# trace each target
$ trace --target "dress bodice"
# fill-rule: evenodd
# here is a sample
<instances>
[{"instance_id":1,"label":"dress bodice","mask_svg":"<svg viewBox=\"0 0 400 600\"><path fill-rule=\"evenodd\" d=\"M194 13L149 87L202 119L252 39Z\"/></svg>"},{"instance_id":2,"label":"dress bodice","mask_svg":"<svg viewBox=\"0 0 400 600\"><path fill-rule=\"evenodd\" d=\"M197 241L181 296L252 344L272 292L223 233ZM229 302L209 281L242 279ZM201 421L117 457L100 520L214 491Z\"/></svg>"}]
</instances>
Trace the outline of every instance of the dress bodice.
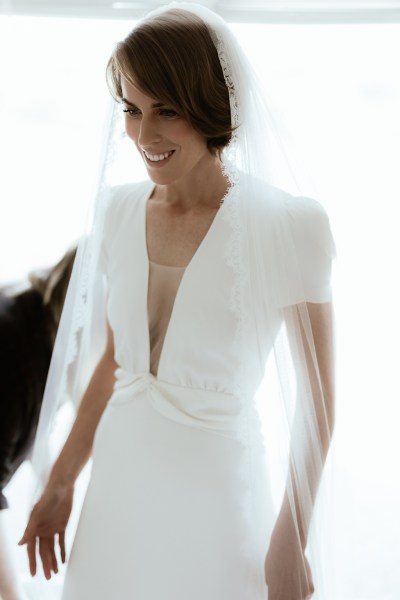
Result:
<instances>
[{"instance_id":1,"label":"dress bodice","mask_svg":"<svg viewBox=\"0 0 400 600\"><path fill-rule=\"evenodd\" d=\"M207 233L182 275L165 332L164 340L160 351L157 379L184 387L231 393L235 387L240 358L235 344L237 317L229 308L234 282L233 273L224 256L224 250L232 236L232 227L223 215L228 198L217 213ZM111 201L106 219L100 268L107 273L108 285L107 315L114 334L116 362L125 370L132 373L150 373L150 350L148 300L149 278L149 262L146 239L146 206L155 184L151 182L120 186Z\"/></svg>"},{"instance_id":2,"label":"dress bodice","mask_svg":"<svg viewBox=\"0 0 400 600\"><path fill-rule=\"evenodd\" d=\"M172 311L177 291L185 269L185 267L181 267L164 265L149 261L148 311L149 319L150 355L150 371L153 375L157 375L158 366L162 348Z\"/></svg>"},{"instance_id":3,"label":"dress bodice","mask_svg":"<svg viewBox=\"0 0 400 600\"><path fill-rule=\"evenodd\" d=\"M252 309L252 297L246 282L241 282L242 303L251 309L246 322L240 321L235 300L238 290L237 274L231 260L231 253L243 251L233 246L236 233L230 214L235 197L231 197L228 192L207 233L184 271L174 276L175 293L169 295L168 307L164 307L162 334L159 338L157 380L191 389L234 394L240 391L253 396L264 374L264 364L281 323L271 320L271 327L260 336ZM146 204L155 186L152 181L117 186L107 211L99 267L107 275L108 285L107 315L114 334L116 360L123 370L132 374L152 372L151 359L151 325L153 308L157 311L164 300L148 297L150 264L146 239ZM331 257L320 252L313 252L313 231L321 238L325 235L319 204L310 199L300 197L296 203L285 206L299 249L298 261L301 266L306 295L313 301L329 301L328 269ZM295 294L291 299L291 290L286 288L282 294L274 292L283 304L296 303ZM286 269L285 257L271 256L275 272L281 263ZM268 220L261 212L259 218L265 218L264 238L268 257ZM246 335L238 342L238 330L244 326ZM330 229L322 243L330 243ZM242 339L246 340L246 352L243 353ZM312 258L318 256L318 263Z\"/></svg>"}]
</instances>

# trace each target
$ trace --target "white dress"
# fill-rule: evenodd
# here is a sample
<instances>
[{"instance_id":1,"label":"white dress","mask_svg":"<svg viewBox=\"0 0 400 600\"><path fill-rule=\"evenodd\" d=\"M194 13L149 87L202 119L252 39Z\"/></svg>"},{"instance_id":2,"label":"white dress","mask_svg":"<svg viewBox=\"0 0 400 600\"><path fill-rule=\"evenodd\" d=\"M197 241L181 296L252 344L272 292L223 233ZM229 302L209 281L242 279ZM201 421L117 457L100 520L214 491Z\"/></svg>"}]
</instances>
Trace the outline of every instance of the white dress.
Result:
<instances>
[{"instance_id":1,"label":"white dress","mask_svg":"<svg viewBox=\"0 0 400 600\"><path fill-rule=\"evenodd\" d=\"M100 420L94 439L92 473L68 564L62 600L267 600L267 588L264 581L264 561L275 516L269 492L260 423L253 398L263 372L258 358L249 357L248 382L238 382L240 356L235 341L237 326L235 313L227 308L234 283L232 269L221 250L232 236L232 227L226 215L229 195L183 274L176 296L161 352L156 377L150 371L150 349L148 303L149 264L146 241L146 204L154 186L150 181L117 187L107 215L100 265L108 280L108 318L114 333L116 361L119 365L114 391ZM303 201L296 210L313 214L316 206ZM328 294L326 274L322 272L319 294ZM273 340L265 340L265 355ZM251 468L253 488L248 485Z\"/></svg>"}]
</instances>

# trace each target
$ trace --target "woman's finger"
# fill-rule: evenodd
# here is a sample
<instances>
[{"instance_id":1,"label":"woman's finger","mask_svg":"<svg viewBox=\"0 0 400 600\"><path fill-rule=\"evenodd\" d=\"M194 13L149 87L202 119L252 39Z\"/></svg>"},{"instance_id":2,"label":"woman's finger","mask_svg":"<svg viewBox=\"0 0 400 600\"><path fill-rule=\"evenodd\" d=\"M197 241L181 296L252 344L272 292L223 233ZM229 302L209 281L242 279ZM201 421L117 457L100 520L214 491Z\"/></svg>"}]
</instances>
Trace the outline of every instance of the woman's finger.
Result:
<instances>
[{"instance_id":1,"label":"woman's finger","mask_svg":"<svg viewBox=\"0 0 400 600\"><path fill-rule=\"evenodd\" d=\"M36 537L27 541L27 550L29 561L30 572L32 576L36 575L37 562L36 564Z\"/></svg>"},{"instance_id":2,"label":"woman's finger","mask_svg":"<svg viewBox=\"0 0 400 600\"><path fill-rule=\"evenodd\" d=\"M52 564L52 570L55 572L53 573L58 573L58 565L56 556L55 552L54 543L54 539L53 537L52 542L50 545L50 552Z\"/></svg>"},{"instance_id":3,"label":"woman's finger","mask_svg":"<svg viewBox=\"0 0 400 600\"><path fill-rule=\"evenodd\" d=\"M18 545L23 545L29 542L32 537L30 525L30 523L29 522L26 528L22 537L18 543Z\"/></svg>"},{"instance_id":4,"label":"woman's finger","mask_svg":"<svg viewBox=\"0 0 400 600\"><path fill-rule=\"evenodd\" d=\"M18 545L25 545L23 544L27 543L26 532L27 531L25 531L22 537L18 543Z\"/></svg>"},{"instance_id":5,"label":"woman's finger","mask_svg":"<svg viewBox=\"0 0 400 600\"><path fill-rule=\"evenodd\" d=\"M65 563L66 559L65 540L65 532L61 532L60 534L59 532L59 544L61 553L61 557L62 563Z\"/></svg>"},{"instance_id":6,"label":"woman's finger","mask_svg":"<svg viewBox=\"0 0 400 600\"><path fill-rule=\"evenodd\" d=\"M42 561L43 569L44 574L46 579L51 579L51 574L52 560L50 548L49 538L39 538L39 553Z\"/></svg>"}]
</instances>

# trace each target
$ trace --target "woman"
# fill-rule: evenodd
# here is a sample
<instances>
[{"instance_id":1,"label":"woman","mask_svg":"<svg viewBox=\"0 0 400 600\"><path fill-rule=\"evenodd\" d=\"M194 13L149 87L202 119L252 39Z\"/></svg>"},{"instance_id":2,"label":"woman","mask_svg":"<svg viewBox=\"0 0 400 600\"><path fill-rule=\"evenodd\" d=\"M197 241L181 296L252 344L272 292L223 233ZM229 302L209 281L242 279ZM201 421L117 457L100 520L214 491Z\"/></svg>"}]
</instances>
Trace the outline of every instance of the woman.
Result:
<instances>
[{"instance_id":1,"label":"woman","mask_svg":"<svg viewBox=\"0 0 400 600\"><path fill-rule=\"evenodd\" d=\"M298 600L312 597L314 584L306 554L312 512L333 426L332 339L329 277L333 246L327 218L319 204L309 198L296 198L264 181L271 162L266 146L263 105L249 66L225 24L207 9L191 4L175 4L150 14L115 50L107 68L111 90L124 109L126 130L148 169L149 181L114 187L105 208L98 211L87 265L97 265L84 300L96 304L93 292L99 277L107 286L107 343L82 398L72 431L51 471L46 488L33 510L21 543L27 543L32 575L36 573L36 538L46 578L58 570L54 536L58 535L62 561L66 561L65 530L70 514L76 477L93 452L92 472L68 566L62 600L90 598L248 600ZM289 421L288 475L277 516L273 506L273 481L268 477L260 423L253 399L272 349L276 356ZM298 402L293 408L290 368L295 371Z\"/></svg>"}]
</instances>

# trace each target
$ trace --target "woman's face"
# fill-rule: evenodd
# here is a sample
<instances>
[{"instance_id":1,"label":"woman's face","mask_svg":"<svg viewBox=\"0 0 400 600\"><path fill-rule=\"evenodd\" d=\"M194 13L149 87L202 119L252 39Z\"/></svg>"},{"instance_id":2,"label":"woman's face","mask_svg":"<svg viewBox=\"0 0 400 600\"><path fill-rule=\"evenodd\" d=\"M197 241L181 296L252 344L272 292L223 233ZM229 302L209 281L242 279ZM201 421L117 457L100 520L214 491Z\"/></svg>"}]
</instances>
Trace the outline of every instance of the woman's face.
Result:
<instances>
[{"instance_id":1,"label":"woman's face","mask_svg":"<svg viewBox=\"0 0 400 600\"><path fill-rule=\"evenodd\" d=\"M174 182L191 172L202 159L211 156L204 137L193 129L187 120L176 113L170 106L164 105L159 101L146 95L124 79L121 82L125 115L125 127L127 135L134 142L144 161L151 179L161 185L166 185Z\"/></svg>"}]
</instances>

